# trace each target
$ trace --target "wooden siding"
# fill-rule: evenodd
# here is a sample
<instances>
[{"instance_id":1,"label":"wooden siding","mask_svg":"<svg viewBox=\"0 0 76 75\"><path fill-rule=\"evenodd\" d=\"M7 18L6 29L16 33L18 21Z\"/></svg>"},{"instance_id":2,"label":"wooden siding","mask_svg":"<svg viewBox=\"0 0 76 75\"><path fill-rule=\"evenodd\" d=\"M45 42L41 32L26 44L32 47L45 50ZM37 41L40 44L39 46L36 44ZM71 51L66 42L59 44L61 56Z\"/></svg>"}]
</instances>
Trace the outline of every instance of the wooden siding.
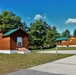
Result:
<instances>
[{"instance_id":1,"label":"wooden siding","mask_svg":"<svg viewBox=\"0 0 76 75\"><path fill-rule=\"evenodd\" d=\"M76 37L71 37L73 38L68 38L68 40L62 41L57 41L57 45L76 45Z\"/></svg>"},{"instance_id":2,"label":"wooden siding","mask_svg":"<svg viewBox=\"0 0 76 75\"><path fill-rule=\"evenodd\" d=\"M0 33L0 50L10 50L10 37L6 37L2 38L2 33Z\"/></svg>"},{"instance_id":3,"label":"wooden siding","mask_svg":"<svg viewBox=\"0 0 76 75\"><path fill-rule=\"evenodd\" d=\"M17 37L22 37L22 46L20 47L26 47L27 49L28 45L28 36L24 31L20 30L17 31L10 35L10 39L11 37L10 42L10 48L11 50L15 50L17 47L18 49L17 44Z\"/></svg>"}]
</instances>

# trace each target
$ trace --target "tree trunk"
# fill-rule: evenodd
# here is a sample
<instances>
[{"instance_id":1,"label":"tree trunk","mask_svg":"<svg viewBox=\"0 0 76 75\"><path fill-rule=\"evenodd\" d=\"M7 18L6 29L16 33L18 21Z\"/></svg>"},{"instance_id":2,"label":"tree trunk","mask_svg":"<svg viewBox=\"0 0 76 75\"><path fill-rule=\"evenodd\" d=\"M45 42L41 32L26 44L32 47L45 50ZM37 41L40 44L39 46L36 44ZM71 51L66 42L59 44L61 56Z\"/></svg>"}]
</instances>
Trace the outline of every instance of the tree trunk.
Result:
<instances>
[{"instance_id":1,"label":"tree trunk","mask_svg":"<svg viewBox=\"0 0 76 75\"><path fill-rule=\"evenodd\" d=\"M42 46L40 46L41 48L42 51Z\"/></svg>"}]
</instances>

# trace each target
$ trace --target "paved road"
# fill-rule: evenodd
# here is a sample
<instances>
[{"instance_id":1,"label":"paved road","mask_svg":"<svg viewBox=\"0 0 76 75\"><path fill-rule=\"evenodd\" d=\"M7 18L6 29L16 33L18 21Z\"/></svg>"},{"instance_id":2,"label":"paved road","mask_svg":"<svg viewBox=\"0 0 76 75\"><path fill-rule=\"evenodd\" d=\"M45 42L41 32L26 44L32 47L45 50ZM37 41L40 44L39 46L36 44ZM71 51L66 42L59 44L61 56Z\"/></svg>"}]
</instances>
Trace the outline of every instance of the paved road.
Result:
<instances>
[{"instance_id":1,"label":"paved road","mask_svg":"<svg viewBox=\"0 0 76 75\"><path fill-rule=\"evenodd\" d=\"M10 73L4 75L65 75L63 74L57 74L45 72L33 70L27 69L23 70L22 70Z\"/></svg>"},{"instance_id":2,"label":"paved road","mask_svg":"<svg viewBox=\"0 0 76 75\"><path fill-rule=\"evenodd\" d=\"M27 69L23 69L18 71L6 74L4 75L76 75L76 55L69 57L58 60L50 63L44 64L37 66Z\"/></svg>"},{"instance_id":3,"label":"paved road","mask_svg":"<svg viewBox=\"0 0 76 75\"><path fill-rule=\"evenodd\" d=\"M45 64L31 68L33 70L35 70L45 72L57 74L63 75L61 74L66 75L76 75L76 55L75 55L67 58L66 58L55 61L54 62Z\"/></svg>"},{"instance_id":4,"label":"paved road","mask_svg":"<svg viewBox=\"0 0 76 75\"><path fill-rule=\"evenodd\" d=\"M76 50L57 50L57 53L60 54L76 54ZM38 53L56 53L56 50L52 50L50 51L41 51Z\"/></svg>"}]
</instances>

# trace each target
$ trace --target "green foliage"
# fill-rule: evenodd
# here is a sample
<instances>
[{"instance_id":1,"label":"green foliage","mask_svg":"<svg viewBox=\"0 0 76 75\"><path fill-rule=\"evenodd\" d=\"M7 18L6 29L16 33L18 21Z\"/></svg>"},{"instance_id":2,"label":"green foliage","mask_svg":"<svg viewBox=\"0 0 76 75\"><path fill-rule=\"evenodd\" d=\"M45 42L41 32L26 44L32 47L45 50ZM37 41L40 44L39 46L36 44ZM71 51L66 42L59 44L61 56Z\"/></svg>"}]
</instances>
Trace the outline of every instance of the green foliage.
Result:
<instances>
[{"instance_id":1,"label":"green foliage","mask_svg":"<svg viewBox=\"0 0 76 75\"><path fill-rule=\"evenodd\" d=\"M0 13L0 30L10 30L11 29L20 27L25 29L27 26L25 25L27 24L23 22L22 24L21 19L20 17L15 15L14 13L6 11L7 10L3 10L2 13L1 15Z\"/></svg>"},{"instance_id":2,"label":"green foliage","mask_svg":"<svg viewBox=\"0 0 76 75\"><path fill-rule=\"evenodd\" d=\"M66 30L62 33L62 37L71 37L71 35L69 30Z\"/></svg>"},{"instance_id":3,"label":"green foliage","mask_svg":"<svg viewBox=\"0 0 76 75\"><path fill-rule=\"evenodd\" d=\"M40 20L36 20L36 22L30 24L29 29L27 26L25 22L21 22L21 18L20 17L15 15L13 12L9 12L5 10L4 9L0 15L0 30L3 31L8 31L12 29L20 27L27 31L28 31L29 35L30 35L29 38L29 45L31 46L38 47L42 47L40 48L45 47L51 47L55 46L56 41L55 41L58 36L59 38L59 33L57 31L55 26L52 27L49 25L44 21Z\"/></svg>"},{"instance_id":4,"label":"green foliage","mask_svg":"<svg viewBox=\"0 0 76 75\"><path fill-rule=\"evenodd\" d=\"M30 43L29 41L30 45L34 45L38 46L43 45L45 37L44 37L46 33L45 30L46 32L45 27L45 26L44 22L41 21L43 20L38 20L35 22L30 24L30 30L29 28L30 40L29 38Z\"/></svg>"},{"instance_id":5,"label":"green foliage","mask_svg":"<svg viewBox=\"0 0 76 75\"><path fill-rule=\"evenodd\" d=\"M73 33L73 36L76 37L76 28Z\"/></svg>"},{"instance_id":6,"label":"green foliage","mask_svg":"<svg viewBox=\"0 0 76 75\"><path fill-rule=\"evenodd\" d=\"M49 47L54 47L56 44L56 38L60 36L60 34L56 31L56 27L54 25L51 29L50 27L50 31L48 28L46 34L46 38L45 45Z\"/></svg>"},{"instance_id":7,"label":"green foliage","mask_svg":"<svg viewBox=\"0 0 76 75\"><path fill-rule=\"evenodd\" d=\"M51 45L51 47L55 46L56 41L55 41L58 36L59 38L59 33L57 33L56 28L55 26L51 28L50 25L49 25L44 21L40 20L36 20L36 22L30 24L29 33L30 34L29 41L29 45L31 46L35 46L40 47L38 46L43 47L50 47Z\"/></svg>"}]
</instances>

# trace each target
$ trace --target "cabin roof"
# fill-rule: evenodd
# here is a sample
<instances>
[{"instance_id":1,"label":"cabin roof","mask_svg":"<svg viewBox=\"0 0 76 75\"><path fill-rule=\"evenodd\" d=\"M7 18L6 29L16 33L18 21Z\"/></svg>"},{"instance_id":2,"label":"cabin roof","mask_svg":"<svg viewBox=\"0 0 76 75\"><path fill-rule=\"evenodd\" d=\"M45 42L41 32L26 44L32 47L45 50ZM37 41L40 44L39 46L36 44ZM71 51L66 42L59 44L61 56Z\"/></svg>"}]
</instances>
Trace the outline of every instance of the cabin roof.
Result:
<instances>
[{"instance_id":1,"label":"cabin roof","mask_svg":"<svg viewBox=\"0 0 76 75\"><path fill-rule=\"evenodd\" d=\"M56 41L60 41L67 40L69 39L66 37L59 37L61 38L57 38Z\"/></svg>"},{"instance_id":2,"label":"cabin roof","mask_svg":"<svg viewBox=\"0 0 76 75\"><path fill-rule=\"evenodd\" d=\"M13 29L7 32L2 35L3 37L8 36L20 29L26 33L28 35L24 30L20 28L15 28L17 29Z\"/></svg>"}]
</instances>

